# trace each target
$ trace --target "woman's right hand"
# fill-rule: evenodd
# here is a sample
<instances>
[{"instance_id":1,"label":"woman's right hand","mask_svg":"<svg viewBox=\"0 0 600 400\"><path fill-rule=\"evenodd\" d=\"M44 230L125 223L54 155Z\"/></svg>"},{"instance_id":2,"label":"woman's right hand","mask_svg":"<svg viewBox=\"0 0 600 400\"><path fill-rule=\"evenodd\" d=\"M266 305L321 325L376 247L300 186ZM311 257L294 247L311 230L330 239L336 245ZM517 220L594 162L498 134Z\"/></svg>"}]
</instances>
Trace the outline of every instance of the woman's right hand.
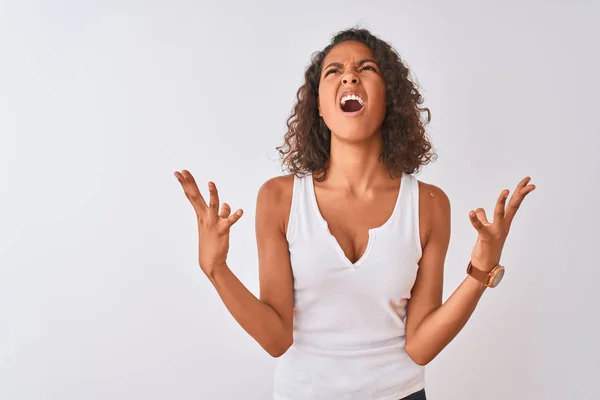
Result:
<instances>
[{"instance_id":1,"label":"woman's right hand","mask_svg":"<svg viewBox=\"0 0 600 400\"><path fill-rule=\"evenodd\" d=\"M239 220L243 213L240 208L232 215L231 210L227 203L224 202L219 213L219 199L217 189L213 182L209 182L208 185L210 196L209 201L209 205L207 205L193 177L190 172L184 169L180 172L176 171L174 174L182 186L186 196L194 208L197 217L199 240L199 264L204 273L210 276L216 269L225 267L227 255L229 248L229 233L231 226Z\"/></svg>"}]
</instances>

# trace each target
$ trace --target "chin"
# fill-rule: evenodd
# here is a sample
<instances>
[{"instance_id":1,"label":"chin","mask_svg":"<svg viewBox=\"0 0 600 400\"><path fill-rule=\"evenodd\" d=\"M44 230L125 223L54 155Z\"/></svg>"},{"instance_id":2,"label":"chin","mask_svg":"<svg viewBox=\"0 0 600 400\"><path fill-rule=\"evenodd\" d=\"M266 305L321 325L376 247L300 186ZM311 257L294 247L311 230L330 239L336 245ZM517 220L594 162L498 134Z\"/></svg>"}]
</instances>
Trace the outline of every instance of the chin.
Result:
<instances>
[{"instance_id":1,"label":"chin","mask_svg":"<svg viewBox=\"0 0 600 400\"><path fill-rule=\"evenodd\" d=\"M345 127L335 131L332 130L332 136L335 136L337 139L348 142L363 142L368 140L377 135L378 131L373 129L354 127Z\"/></svg>"},{"instance_id":2,"label":"chin","mask_svg":"<svg viewBox=\"0 0 600 400\"><path fill-rule=\"evenodd\" d=\"M361 113L363 114L354 117L350 117L337 115L332 115L330 120L326 119L325 122L331 131L333 136L340 140L348 142L363 142L371 139L374 137L379 135L382 122L383 124L383 116L375 115L369 115L366 113Z\"/></svg>"}]
</instances>

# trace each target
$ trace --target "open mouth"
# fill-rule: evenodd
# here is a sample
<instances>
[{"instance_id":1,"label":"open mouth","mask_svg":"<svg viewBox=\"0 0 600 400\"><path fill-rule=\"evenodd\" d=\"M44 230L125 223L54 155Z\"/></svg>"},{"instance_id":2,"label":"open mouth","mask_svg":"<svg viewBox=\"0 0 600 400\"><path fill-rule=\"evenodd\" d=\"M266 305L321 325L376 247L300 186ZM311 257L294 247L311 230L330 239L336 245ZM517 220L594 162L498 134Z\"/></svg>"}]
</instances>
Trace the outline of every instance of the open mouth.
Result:
<instances>
[{"instance_id":1,"label":"open mouth","mask_svg":"<svg viewBox=\"0 0 600 400\"><path fill-rule=\"evenodd\" d=\"M342 97L340 105L343 112L348 112L348 113L360 111L364 106L364 102L360 96L353 94L349 94Z\"/></svg>"}]
</instances>

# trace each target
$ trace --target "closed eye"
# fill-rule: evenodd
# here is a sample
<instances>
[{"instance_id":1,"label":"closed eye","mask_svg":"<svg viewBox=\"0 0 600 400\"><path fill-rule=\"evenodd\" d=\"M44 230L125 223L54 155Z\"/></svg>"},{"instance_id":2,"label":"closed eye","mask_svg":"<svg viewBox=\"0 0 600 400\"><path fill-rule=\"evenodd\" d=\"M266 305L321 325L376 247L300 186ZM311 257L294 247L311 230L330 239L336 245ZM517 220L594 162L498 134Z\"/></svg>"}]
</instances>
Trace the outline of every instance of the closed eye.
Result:
<instances>
[{"instance_id":1,"label":"closed eye","mask_svg":"<svg viewBox=\"0 0 600 400\"><path fill-rule=\"evenodd\" d=\"M362 68L363 71L369 69L375 72L377 72L376 68L372 66L368 65L370 66L366 66Z\"/></svg>"},{"instance_id":2,"label":"closed eye","mask_svg":"<svg viewBox=\"0 0 600 400\"><path fill-rule=\"evenodd\" d=\"M337 73L341 72L338 70L340 69L332 68L325 73L324 77L326 77L332 73ZM375 72L377 72L377 70L374 66L368 65L361 69L361 72L365 70L369 69Z\"/></svg>"}]
</instances>

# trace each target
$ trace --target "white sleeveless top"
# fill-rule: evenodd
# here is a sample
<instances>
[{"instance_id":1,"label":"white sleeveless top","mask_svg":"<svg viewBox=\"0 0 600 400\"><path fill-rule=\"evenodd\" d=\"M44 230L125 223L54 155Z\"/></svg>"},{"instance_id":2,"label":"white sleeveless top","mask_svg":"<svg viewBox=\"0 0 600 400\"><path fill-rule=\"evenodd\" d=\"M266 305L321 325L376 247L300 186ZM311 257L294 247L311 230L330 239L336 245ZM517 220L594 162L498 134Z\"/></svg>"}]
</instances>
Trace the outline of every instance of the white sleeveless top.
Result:
<instances>
[{"instance_id":1,"label":"white sleeveless top","mask_svg":"<svg viewBox=\"0 0 600 400\"><path fill-rule=\"evenodd\" d=\"M414 176L404 174L401 180L399 194L391 217L381 226L370 230L367 248L358 262L351 263L330 231L318 208L312 175L294 178L293 195L287 233L294 281L294 343L285 354L277 359L273 383L275 400L309 399L314 400L397 400L425 387L424 368L413 361L405 351L405 327L406 305L416 278L419 260L422 254L419 235L418 182Z\"/></svg>"}]
</instances>

